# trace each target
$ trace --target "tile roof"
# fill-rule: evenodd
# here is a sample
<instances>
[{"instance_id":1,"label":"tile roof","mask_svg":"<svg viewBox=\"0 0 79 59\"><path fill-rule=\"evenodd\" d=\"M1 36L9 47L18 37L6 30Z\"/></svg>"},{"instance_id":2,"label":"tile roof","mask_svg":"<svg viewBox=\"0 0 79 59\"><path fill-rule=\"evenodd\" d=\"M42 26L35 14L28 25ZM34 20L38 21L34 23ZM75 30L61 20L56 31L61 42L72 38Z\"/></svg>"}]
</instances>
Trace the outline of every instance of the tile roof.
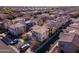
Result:
<instances>
[{"instance_id":1,"label":"tile roof","mask_svg":"<svg viewBox=\"0 0 79 59\"><path fill-rule=\"evenodd\" d=\"M60 43L61 41L64 42L69 42L73 44L78 47L79 47L79 35L74 33L64 33L63 36L59 39Z\"/></svg>"}]
</instances>

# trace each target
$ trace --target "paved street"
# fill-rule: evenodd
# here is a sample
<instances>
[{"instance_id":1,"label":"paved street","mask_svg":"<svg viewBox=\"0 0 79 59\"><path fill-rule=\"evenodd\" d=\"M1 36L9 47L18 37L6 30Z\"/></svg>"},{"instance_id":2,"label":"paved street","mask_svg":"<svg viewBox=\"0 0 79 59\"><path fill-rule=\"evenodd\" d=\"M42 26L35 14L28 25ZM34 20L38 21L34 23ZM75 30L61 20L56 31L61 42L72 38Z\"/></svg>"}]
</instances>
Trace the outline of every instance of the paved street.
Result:
<instances>
[{"instance_id":1,"label":"paved street","mask_svg":"<svg viewBox=\"0 0 79 59\"><path fill-rule=\"evenodd\" d=\"M0 53L16 53L16 51L9 46L8 46L0 40Z\"/></svg>"}]
</instances>

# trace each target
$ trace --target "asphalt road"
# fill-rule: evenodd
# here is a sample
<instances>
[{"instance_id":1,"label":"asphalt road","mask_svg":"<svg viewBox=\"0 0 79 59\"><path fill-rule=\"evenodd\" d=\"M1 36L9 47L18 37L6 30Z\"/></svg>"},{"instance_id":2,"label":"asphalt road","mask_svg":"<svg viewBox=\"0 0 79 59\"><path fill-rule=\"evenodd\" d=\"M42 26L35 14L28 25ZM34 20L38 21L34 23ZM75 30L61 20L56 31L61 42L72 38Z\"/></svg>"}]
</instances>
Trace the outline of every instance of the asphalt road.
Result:
<instances>
[{"instance_id":1,"label":"asphalt road","mask_svg":"<svg viewBox=\"0 0 79 59\"><path fill-rule=\"evenodd\" d=\"M0 40L0 53L16 53L16 51L9 46L5 44L5 43Z\"/></svg>"}]
</instances>

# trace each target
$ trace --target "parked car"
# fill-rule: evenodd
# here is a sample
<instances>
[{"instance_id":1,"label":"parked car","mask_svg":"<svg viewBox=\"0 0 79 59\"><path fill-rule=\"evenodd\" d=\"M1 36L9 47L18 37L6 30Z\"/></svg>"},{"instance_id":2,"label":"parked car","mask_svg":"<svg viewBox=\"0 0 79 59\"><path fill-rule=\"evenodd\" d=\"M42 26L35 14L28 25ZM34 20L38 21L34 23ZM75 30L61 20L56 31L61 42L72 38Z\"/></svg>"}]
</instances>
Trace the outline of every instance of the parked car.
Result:
<instances>
[{"instance_id":1,"label":"parked car","mask_svg":"<svg viewBox=\"0 0 79 59\"><path fill-rule=\"evenodd\" d=\"M2 39L3 42L8 45L13 45L18 43L18 39L11 39L7 37L6 37Z\"/></svg>"},{"instance_id":2,"label":"parked car","mask_svg":"<svg viewBox=\"0 0 79 59\"><path fill-rule=\"evenodd\" d=\"M30 46L30 44L26 43L27 44L23 44L20 48L20 53L22 53L26 51Z\"/></svg>"}]
</instances>

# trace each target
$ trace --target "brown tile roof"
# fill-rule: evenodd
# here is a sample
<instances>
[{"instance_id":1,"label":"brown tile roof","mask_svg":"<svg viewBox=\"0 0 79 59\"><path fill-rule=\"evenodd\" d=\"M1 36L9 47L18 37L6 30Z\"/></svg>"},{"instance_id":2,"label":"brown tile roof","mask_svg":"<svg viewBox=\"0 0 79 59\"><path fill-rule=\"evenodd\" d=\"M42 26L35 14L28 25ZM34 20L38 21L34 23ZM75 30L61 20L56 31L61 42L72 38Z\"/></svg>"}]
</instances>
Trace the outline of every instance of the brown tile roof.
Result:
<instances>
[{"instance_id":1,"label":"brown tile roof","mask_svg":"<svg viewBox=\"0 0 79 59\"><path fill-rule=\"evenodd\" d=\"M71 27L79 29L79 24L78 23L74 23L69 26Z\"/></svg>"},{"instance_id":2,"label":"brown tile roof","mask_svg":"<svg viewBox=\"0 0 79 59\"><path fill-rule=\"evenodd\" d=\"M79 47L79 35L74 33L65 33L61 36L63 37L60 37L59 41L62 42L60 41L65 42L69 42L73 44L78 47Z\"/></svg>"}]
</instances>

